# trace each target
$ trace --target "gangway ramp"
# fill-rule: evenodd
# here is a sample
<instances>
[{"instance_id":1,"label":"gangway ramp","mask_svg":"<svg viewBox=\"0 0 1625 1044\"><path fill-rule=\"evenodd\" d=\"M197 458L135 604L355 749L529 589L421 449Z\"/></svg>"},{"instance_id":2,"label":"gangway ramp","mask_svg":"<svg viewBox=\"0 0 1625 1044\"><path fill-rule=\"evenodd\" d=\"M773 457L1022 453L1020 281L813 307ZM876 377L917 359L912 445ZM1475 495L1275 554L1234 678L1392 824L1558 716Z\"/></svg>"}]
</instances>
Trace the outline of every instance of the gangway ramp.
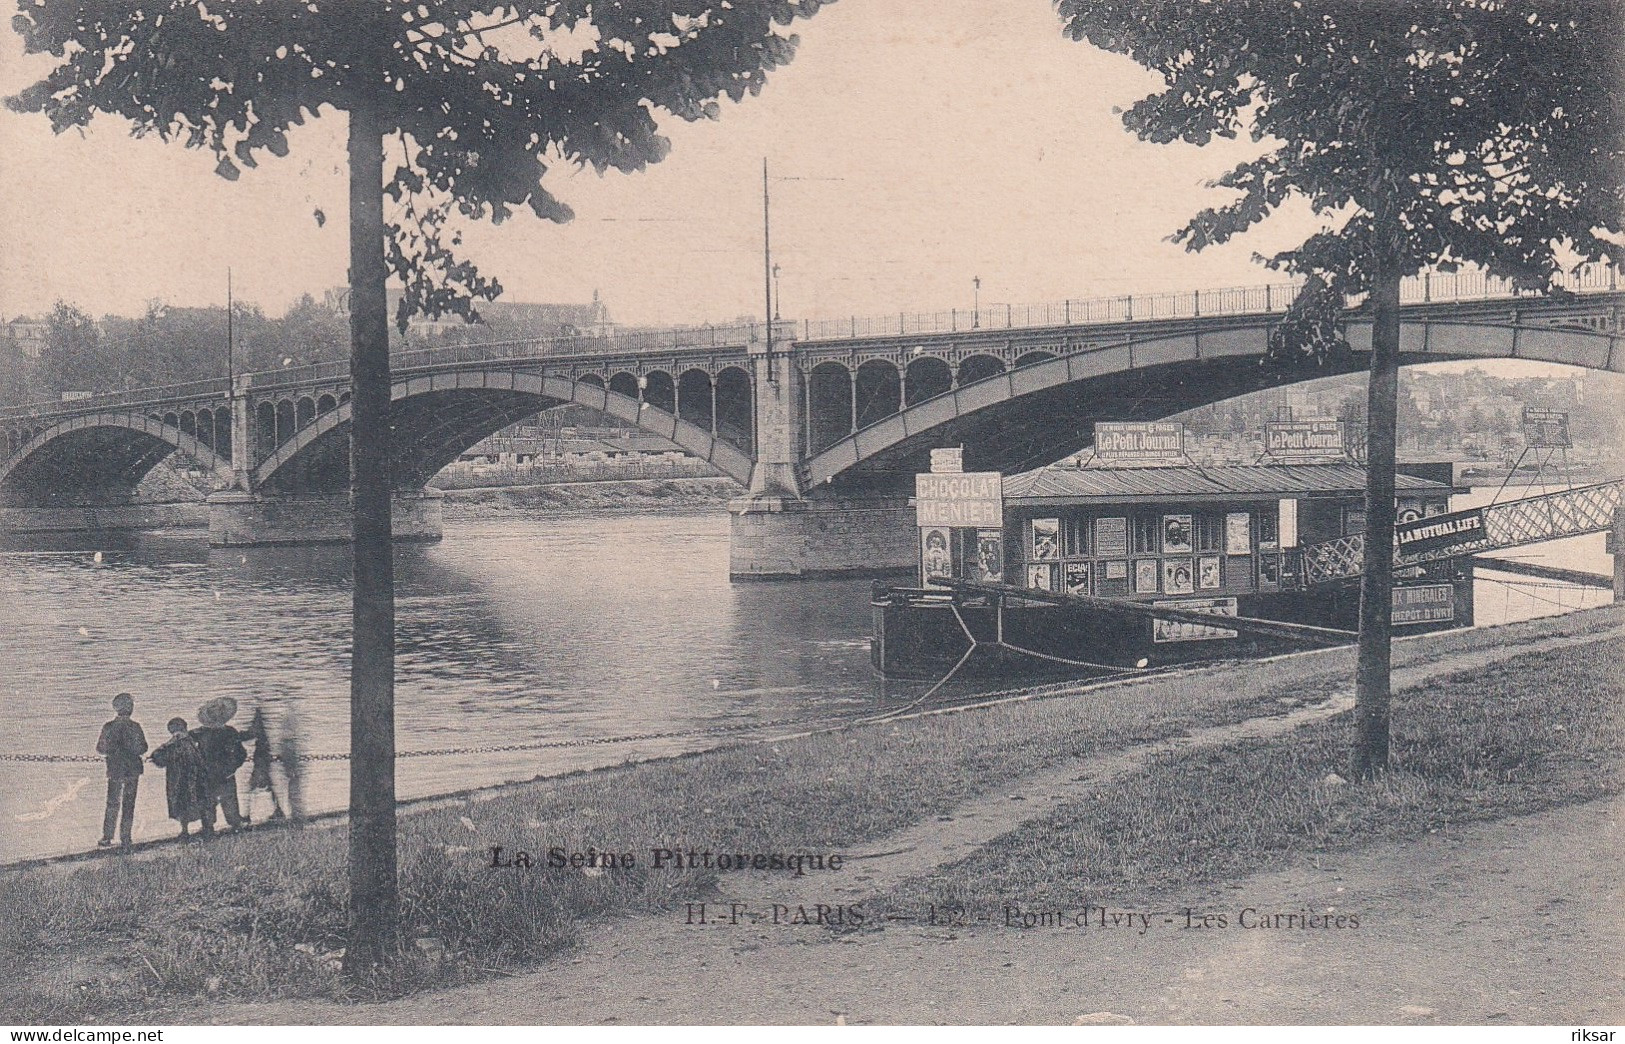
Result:
<instances>
[{"instance_id":1,"label":"gangway ramp","mask_svg":"<svg viewBox=\"0 0 1625 1044\"><path fill-rule=\"evenodd\" d=\"M1395 568L1470 555L1611 530L1625 480L1615 480L1429 517L1396 526ZM1363 567L1364 535L1357 534L1305 546L1302 550L1304 584L1308 585L1331 583L1359 576ZM1485 560L1486 567L1499 567Z\"/></svg>"}]
</instances>

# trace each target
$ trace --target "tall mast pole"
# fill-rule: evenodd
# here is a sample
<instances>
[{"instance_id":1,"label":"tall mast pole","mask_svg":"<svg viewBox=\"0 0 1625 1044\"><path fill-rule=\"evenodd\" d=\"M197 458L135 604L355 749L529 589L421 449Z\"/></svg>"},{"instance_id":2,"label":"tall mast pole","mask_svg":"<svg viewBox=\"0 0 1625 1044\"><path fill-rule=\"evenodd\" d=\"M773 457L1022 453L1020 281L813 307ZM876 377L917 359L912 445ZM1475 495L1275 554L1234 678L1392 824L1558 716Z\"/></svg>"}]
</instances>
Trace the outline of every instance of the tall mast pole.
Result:
<instances>
[{"instance_id":1,"label":"tall mast pole","mask_svg":"<svg viewBox=\"0 0 1625 1044\"><path fill-rule=\"evenodd\" d=\"M768 165L767 158L763 157L762 169L763 207L763 235L764 289L765 353L767 357L769 380L772 374L771 357L773 345L772 269L770 243Z\"/></svg>"},{"instance_id":2,"label":"tall mast pole","mask_svg":"<svg viewBox=\"0 0 1625 1044\"><path fill-rule=\"evenodd\" d=\"M227 289L228 305L227 324L228 346L228 395L233 394L234 375L234 315L232 281L232 270L228 265L227 278Z\"/></svg>"}]
</instances>

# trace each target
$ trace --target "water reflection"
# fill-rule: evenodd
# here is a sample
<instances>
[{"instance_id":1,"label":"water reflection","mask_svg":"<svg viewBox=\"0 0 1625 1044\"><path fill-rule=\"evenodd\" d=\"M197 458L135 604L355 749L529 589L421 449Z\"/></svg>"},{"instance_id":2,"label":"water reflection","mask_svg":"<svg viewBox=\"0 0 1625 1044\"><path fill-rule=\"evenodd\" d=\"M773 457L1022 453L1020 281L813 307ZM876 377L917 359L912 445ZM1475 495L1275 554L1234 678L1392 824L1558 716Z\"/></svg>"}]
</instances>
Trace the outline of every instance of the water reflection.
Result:
<instances>
[{"instance_id":1,"label":"water reflection","mask_svg":"<svg viewBox=\"0 0 1625 1044\"><path fill-rule=\"evenodd\" d=\"M750 722L866 713L912 694L910 685L891 697L867 668L868 584L864 581L747 585L727 583L727 515L709 513L502 521L452 525L439 545L404 545L397 550L397 723L402 751L601 739L636 734L664 734L635 743L406 759L399 770L402 795L425 794L704 746L715 741L689 732ZM0 545L0 592L14 619L0 656L0 751L89 755L113 693L132 691L150 742L156 744L170 715L195 721L198 704L220 694L238 699L240 728L260 705L274 724L297 706L309 754L337 754L348 748L349 561L344 546L209 550L194 531L152 534L70 535ZM98 761L40 764L0 761L0 859L82 847L94 839L104 769ZM345 763L317 762L306 779L313 808L343 804ZM166 834L161 776L149 768L138 804L137 836Z\"/></svg>"},{"instance_id":2,"label":"water reflection","mask_svg":"<svg viewBox=\"0 0 1625 1044\"><path fill-rule=\"evenodd\" d=\"M402 796L422 795L699 748L717 741L698 732L754 722L860 716L913 699L925 686L881 683L868 669L869 583L863 580L737 585L727 582L727 515L709 512L457 522L438 545L404 545L397 550L397 721L401 751L586 741L655 733L637 742L542 747L528 750L403 759L398 772ZM198 705L219 694L237 698L239 728L263 704L275 735L283 714L298 709L307 754L340 754L348 748L349 560L345 546L208 550L198 532L78 535L0 540L0 599L9 616L0 650L0 754L84 754L86 762L0 762L0 860L87 847L97 837L105 772L92 750L113 693L131 691L150 743L162 742L164 720L176 714L194 723ZM1609 593L1479 581L1481 625L1608 601ZM1602 573L1610 569L1599 534L1506 553ZM317 761L305 776L310 807L342 807L347 789L344 760ZM138 800L137 837L168 835L161 775L149 768Z\"/></svg>"}]
</instances>

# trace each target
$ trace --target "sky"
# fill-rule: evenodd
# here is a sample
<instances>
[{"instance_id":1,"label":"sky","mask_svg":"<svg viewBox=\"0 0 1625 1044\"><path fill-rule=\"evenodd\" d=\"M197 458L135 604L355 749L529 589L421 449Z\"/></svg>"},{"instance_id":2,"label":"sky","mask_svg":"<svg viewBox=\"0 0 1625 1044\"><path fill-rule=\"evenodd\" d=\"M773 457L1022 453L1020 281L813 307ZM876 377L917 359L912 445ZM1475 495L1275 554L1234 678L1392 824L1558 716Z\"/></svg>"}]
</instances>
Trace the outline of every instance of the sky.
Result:
<instances>
[{"instance_id":1,"label":"sky","mask_svg":"<svg viewBox=\"0 0 1625 1044\"><path fill-rule=\"evenodd\" d=\"M783 316L820 318L971 307L975 277L982 305L1282 282L1253 258L1296 243L1322 223L1300 206L1222 248L1191 254L1166 238L1196 211L1232 198L1206 182L1261 149L1245 138L1198 147L1142 143L1114 115L1161 83L1130 61L1063 38L1050 0L841 0L796 27L802 41L795 61L770 75L764 92L695 125L667 116L661 126L674 145L667 159L637 174L554 171L545 182L578 216L562 227L522 213L500 226L471 229L464 251L516 301L583 302L600 291L616 321L637 326L694 323L760 315L762 307L761 164L770 163L774 250ZM266 159L234 184L215 176L209 153L131 136L123 120L98 116L85 131L52 136L46 118L0 110L0 318L40 314L60 298L96 314L136 314L154 298L179 307L224 303L228 267L237 296L278 315L302 293L320 294L346 280L344 116L330 112L290 134L290 156ZM12 94L48 70L49 57L23 56L20 37L0 27L0 94Z\"/></svg>"}]
</instances>

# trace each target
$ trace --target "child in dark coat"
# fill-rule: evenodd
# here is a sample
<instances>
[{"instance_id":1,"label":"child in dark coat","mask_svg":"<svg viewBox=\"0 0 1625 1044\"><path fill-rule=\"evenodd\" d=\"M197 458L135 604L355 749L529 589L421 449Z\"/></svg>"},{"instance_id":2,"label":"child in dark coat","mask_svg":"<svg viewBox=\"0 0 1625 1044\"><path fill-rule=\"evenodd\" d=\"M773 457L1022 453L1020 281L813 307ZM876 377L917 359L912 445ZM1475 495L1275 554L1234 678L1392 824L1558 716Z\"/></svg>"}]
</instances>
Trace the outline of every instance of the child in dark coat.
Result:
<instances>
[{"instance_id":1,"label":"child in dark coat","mask_svg":"<svg viewBox=\"0 0 1625 1044\"><path fill-rule=\"evenodd\" d=\"M202 817L202 807L207 798L207 786L202 758L196 742L190 735L184 718L174 717L166 724L171 738L149 755L152 762L166 771L166 793L169 816L180 824L180 837L190 838L189 823Z\"/></svg>"},{"instance_id":2,"label":"child in dark coat","mask_svg":"<svg viewBox=\"0 0 1625 1044\"><path fill-rule=\"evenodd\" d=\"M200 725L191 732L201 756L206 787L206 796L201 810L202 832L207 837L214 834L217 810L223 813L227 823L235 831L243 828L248 824L240 811L235 774L248 758L241 734L228 723L237 710L236 701L229 697L218 697L199 707Z\"/></svg>"}]
</instances>

